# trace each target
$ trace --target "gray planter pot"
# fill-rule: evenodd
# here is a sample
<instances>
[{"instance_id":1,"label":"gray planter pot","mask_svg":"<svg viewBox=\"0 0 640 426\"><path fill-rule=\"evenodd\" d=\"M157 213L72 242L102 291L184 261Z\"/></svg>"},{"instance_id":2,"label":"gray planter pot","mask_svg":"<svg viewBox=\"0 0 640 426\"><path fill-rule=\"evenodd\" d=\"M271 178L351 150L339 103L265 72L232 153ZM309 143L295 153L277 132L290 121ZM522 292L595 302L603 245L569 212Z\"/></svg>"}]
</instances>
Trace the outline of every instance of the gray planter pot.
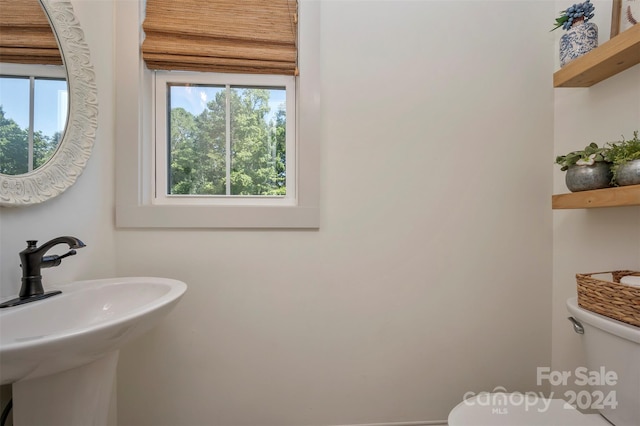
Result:
<instances>
[{"instance_id":1,"label":"gray planter pot","mask_svg":"<svg viewBox=\"0 0 640 426\"><path fill-rule=\"evenodd\" d=\"M592 165L573 165L569 167L566 173L565 180L568 189L572 192L577 192L589 190L600 189L609 187L612 177L611 167L610 163L602 162L597 162Z\"/></svg>"},{"instance_id":2,"label":"gray planter pot","mask_svg":"<svg viewBox=\"0 0 640 426\"><path fill-rule=\"evenodd\" d=\"M640 184L640 159L636 160L633 160L619 166L618 167L616 173L615 181L619 186L635 185Z\"/></svg>"}]
</instances>

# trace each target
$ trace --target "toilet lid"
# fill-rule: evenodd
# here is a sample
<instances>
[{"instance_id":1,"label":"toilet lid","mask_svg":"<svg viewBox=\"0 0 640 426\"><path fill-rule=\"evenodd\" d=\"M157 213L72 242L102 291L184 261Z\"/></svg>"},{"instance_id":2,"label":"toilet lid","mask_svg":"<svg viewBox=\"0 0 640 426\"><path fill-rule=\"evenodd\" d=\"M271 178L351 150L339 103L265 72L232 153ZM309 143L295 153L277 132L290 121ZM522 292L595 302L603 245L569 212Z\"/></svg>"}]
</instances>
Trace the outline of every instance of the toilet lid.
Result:
<instances>
[{"instance_id":1,"label":"toilet lid","mask_svg":"<svg viewBox=\"0 0 640 426\"><path fill-rule=\"evenodd\" d=\"M560 425L567 426L596 426L611 425L601 415L584 415L563 400L557 399L550 399L525 395L520 393L481 393L466 400L457 405L450 413L448 419L449 426L554 426Z\"/></svg>"}]
</instances>

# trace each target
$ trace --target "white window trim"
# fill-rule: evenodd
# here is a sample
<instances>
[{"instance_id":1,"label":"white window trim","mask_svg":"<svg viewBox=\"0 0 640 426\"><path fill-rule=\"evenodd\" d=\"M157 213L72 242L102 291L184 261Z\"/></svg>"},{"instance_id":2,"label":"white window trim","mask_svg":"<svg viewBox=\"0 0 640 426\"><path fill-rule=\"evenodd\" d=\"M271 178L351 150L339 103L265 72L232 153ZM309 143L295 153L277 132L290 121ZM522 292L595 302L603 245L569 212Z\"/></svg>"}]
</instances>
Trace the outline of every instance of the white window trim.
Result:
<instances>
[{"instance_id":1,"label":"white window trim","mask_svg":"<svg viewBox=\"0 0 640 426\"><path fill-rule=\"evenodd\" d=\"M300 75L296 79L296 142L297 191L295 205L286 206L232 205L169 205L153 204L152 182L153 158L153 123L151 98L148 94L153 92L151 72L147 70L142 61L139 49L141 37L140 25L145 1L124 1L116 3L116 79L116 227L124 228L318 228L320 223L319 207L320 189L320 68L319 60L320 48L320 2L315 0L300 0L299 5L299 63Z\"/></svg>"},{"instance_id":2,"label":"white window trim","mask_svg":"<svg viewBox=\"0 0 640 426\"><path fill-rule=\"evenodd\" d=\"M67 79L67 74L64 66L60 65L25 64L9 63L3 62L5 63L0 63L0 74L7 76L20 76L27 77L34 76L40 78L60 78Z\"/></svg>"},{"instance_id":3,"label":"white window trim","mask_svg":"<svg viewBox=\"0 0 640 426\"><path fill-rule=\"evenodd\" d=\"M201 205L236 205L249 206L253 205L270 206L295 206L297 197L296 186L296 144L295 125L296 121L295 106L295 77L283 75L260 75L184 72L156 71L154 75L155 96L154 100L155 110L155 133L154 138L155 156L153 176L155 176L152 203L157 204L182 205L186 204ZM227 195L167 195L166 190L168 183L167 162L168 154L167 131L167 84L209 84L218 86L281 87L286 90L286 110L287 114L286 133L286 169L287 173L286 184L287 192L285 196L249 196ZM227 167L230 167L230 153L228 152Z\"/></svg>"}]
</instances>

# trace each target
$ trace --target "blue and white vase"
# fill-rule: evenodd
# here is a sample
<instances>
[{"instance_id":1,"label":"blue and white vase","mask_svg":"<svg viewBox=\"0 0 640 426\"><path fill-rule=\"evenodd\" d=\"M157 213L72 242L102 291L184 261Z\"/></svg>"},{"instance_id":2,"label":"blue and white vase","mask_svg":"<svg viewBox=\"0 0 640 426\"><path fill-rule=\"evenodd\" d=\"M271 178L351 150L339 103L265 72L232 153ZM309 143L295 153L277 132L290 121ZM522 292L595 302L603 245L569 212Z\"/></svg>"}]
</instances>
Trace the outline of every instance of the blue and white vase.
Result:
<instances>
[{"instance_id":1,"label":"blue and white vase","mask_svg":"<svg viewBox=\"0 0 640 426\"><path fill-rule=\"evenodd\" d=\"M560 63L561 67L565 65L571 61L597 47L598 47L598 29L595 23L580 21L577 22L561 37L559 50L560 56Z\"/></svg>"}]
</instances>

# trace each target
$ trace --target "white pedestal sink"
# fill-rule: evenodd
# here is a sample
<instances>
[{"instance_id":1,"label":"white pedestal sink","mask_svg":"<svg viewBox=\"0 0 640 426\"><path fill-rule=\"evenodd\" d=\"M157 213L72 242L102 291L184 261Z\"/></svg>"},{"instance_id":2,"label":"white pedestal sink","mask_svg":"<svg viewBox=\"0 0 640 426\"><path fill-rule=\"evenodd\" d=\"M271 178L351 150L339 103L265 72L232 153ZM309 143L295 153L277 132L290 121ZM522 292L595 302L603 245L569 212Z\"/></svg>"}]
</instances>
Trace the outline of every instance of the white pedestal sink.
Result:
<instances>
[{"instance_id":1,"label":"white pedestal sink","mask_svg":"<svg viewBox=\"0 0 640 426\"><path fill-rule=\"evenodd\" d=\"M125 343L152 329L171 310L186 291L186 284L174 279L139 277L84 281L47 287L47 290L61 290L62 294L43 300L0 310L0 384L12 384L14 401L13 416L15 425L59 425L71 426L106 425L119 350Z\"/></svg>"}]
</instances>

